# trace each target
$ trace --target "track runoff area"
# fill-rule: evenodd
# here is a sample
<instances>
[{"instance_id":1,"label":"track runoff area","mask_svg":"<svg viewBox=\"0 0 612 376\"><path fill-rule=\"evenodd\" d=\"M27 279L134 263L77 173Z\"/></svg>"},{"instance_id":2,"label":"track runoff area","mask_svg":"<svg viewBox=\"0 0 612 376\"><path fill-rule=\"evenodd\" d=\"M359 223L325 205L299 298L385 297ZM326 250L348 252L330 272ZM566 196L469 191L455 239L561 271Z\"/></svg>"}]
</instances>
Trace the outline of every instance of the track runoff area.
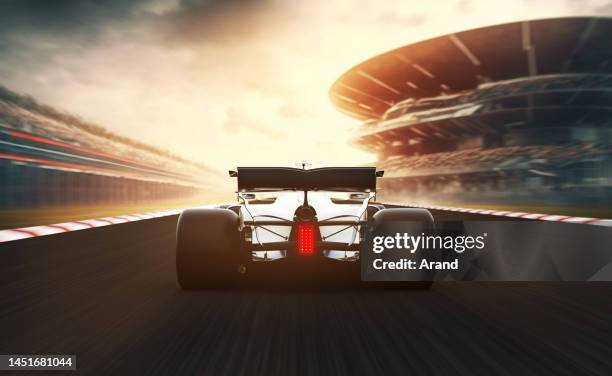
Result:
<instances>
[{"instance_id":1,"label":"track runoff area","mask_svg":"<svg viewBox=\"0 0 612 376\"><path fill-rule=\"evenodd\" d=\"M412 203L390 202L385 204L394 207L411 207L424 208L430 210L436 220L455 220L459 219L474 220L489 220L493 221L506 219L521 220L530 220L560 222L588 225L612 227L612 219L594 218L519 212L439 206L423 205ZM186 207L168 210L147 212L113 216L52 224L10 229L0 230L0 243L35 237L65 233L75 231L140 221L163 217L179 215ZM200 206L204 208L210 208L217 207L223 204Z\"/></svg>"}]
</instances>

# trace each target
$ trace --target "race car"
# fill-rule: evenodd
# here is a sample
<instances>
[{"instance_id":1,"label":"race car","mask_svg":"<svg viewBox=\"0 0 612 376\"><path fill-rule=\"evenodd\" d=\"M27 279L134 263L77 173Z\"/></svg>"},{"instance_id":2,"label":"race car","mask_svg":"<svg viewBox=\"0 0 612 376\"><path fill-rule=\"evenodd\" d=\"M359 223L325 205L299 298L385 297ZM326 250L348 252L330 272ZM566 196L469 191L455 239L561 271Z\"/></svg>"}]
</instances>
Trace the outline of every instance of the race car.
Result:
<instances>
[{"instance_id":1,"label":"race car","mask_svg":"<svg viewBox=\"0 0 612 376\"><path fill-rule=\"evenodd\" d=\"M359 280L360 247L365 238L365 230L369 223L389 221L417 221L433 225L433 218L427 209L413 208L387 208L376 201L376 180L385 173L373 167L332 167L309 169L278 167L241 167L229 172L230 177L237 178L237 204L211 208L196 208L183 211L178 220L176 256L177 279L182 289L223 288L254 278L276 277L283 281L316 279L326 275L332 278L348 275Z\"/></svg>"}]
</instances>

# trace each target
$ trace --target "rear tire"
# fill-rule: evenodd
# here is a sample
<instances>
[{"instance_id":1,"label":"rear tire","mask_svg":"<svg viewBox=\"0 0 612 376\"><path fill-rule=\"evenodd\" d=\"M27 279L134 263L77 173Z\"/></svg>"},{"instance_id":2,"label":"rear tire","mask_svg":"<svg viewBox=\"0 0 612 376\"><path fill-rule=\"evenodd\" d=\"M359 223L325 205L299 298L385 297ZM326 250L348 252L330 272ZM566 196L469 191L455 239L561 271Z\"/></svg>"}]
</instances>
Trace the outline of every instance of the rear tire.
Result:
<instances>
[{"instance_id":1,"label":"rear tire","mask_svg":"<svg viewBox=\"0 0 612 376\"><path fill-rule=\"evenodd\" d=\"M421 222L424 231L432 231L435 229L433 216L431 214L428 209L416 208L388 208L377 211L373 216L373 220L377 222L393 221L394 222ZM382 282L383 284L391 286L413 289L424 290L430 289L433 283L432 280L420 280L415 281Z\"/></svg>"},{"instance_id":2,"label":"rear tire","mask_svg":"<svg viewBox=\"0 0 612 376\"><path fill-rule=\"evenodd\" d=\"M385 209L385 206L381 204L369 204L367 208L367 218L368 220L372 220L375 213L376 213L381 210Z\"/></svg>"},{"instance_id":3,"label":"rear tire","mask_svg":"<svg viewBox=\"0 0 612 376\"><path fill-rule=\"evenodd\" d=\"M434 224L434 220L429 210L421 208L386 208L378 211L373 217L378 221L402 221L421 222L425 225L433 228Z\"/></svg>"},{"instance_id":4,"label":"rear tire","mask_svg":"<svg viewBox=\"0 0 612 376\"><path fill-rule=\"evenodd\" d=\"M219 208L211 209L189 209L184 211L179 218L177 229L176 264L177 280L182 289L224 288L232 285L238 279L239 247L238 214L230 210Z\"/></svg>"}]
</instances>

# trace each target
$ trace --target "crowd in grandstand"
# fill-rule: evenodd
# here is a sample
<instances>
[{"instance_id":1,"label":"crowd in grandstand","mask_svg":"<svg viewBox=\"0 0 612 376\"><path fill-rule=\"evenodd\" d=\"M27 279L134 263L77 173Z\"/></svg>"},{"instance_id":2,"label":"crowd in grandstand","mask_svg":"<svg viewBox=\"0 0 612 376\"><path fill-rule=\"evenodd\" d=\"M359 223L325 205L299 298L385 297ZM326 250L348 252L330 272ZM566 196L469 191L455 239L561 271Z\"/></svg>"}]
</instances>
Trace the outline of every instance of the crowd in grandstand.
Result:
<instances>
[{"instance_id":1,"label":"crowd in grandstand","mask_svg":"<svg viewBox=\"0 0 612 376\"><path fill-rule=\"evenodd\" d=\"M612 20L569 18L564 19L527 21L456 33L397 48L364 61L344 73L332 86L330 92L334 104L342 111L365 122L354 131L354 144L377 155L377 167L385 169L385 178L381 180L381 198L434 203L462 203L589 206L612 205L612 82L610 33Z\"/></svg>"},{"instance_id":2,"label":"crowd in grandstand","mask_svg":"<svg viewBox=\"0 0 612 376\"><path fill-rule=\"evenodd\" d=\"M186 160L154 147L109 132L105 129L41 104L31 98L19 95L0 87L0 180L4 181L0 188L0 208L29 208L33 207L138 203L166 200L184 200L200 195L211 188L211 176L216 173L200 164Z\"/></svg>"},{"instance_id":3,"label":"crowd in grandstand","mask_svg":"<svg viewBox=\"0 0 612 376\"><path fill-rule=\"evenodd\" d=\"M587 140L576 135L586 133L579 125L560 115L556 119L558 126L538 128L535 122L528 133L516 133L500 127L493 133L502 131L495 145L486 145L482 140L471 146L462 145L460 133L452 133L459 125L454 118L499 110L516 109L522 113L523 124L527 124L526 108L541 106L552 106L566 109L570 106L609 108L612 96L612 74L558 74L522 78L482 84L472 90L431 98L416 99L409 98L389 108L381 119L368 121L360 128L366 138L369 132L384 132L387 126L396 127L404 124L421 129L420 125L446 124L447 136L456 138L445 139L446 146L437 151L427 139L436 133L425 127L416 145L395 150L387 147L402 138L396 133L382 134L372 142L378 143L380 160L377 165L386 171L385 189L387 195L408 196L422 200L435 191L434 201L444 198L457 202L473 200L519 200L526 203L531 199L547 202L546 192L553 190L558 202L563 197L571 198L576 205L581 205L597 191L596 197L610 199L612 195L612 133L606 132L606 126L590 125L590 130L600 138L590 135ZM498 124L510 119L488 117L487 121ZM581 116L594 115L593 110L586 109ZM606 120L604 112L593 124ZM477 132L485 120L469 132ZM506 144L506 138L514 139L514 143ZM576 98L584 95L582 102Z\"/></svg>"},{"instance_id":4,"label":"crowd in grandstand","mask_svg":"<svg viewBox=\"0 0 612 376\"><path fill-rule=\"evenodd\" d=\"M571 143L573 144L555 145L513 146L488 149L467 149L450 152L426 154L418 156L396 155L379 162L380 167L388 171L387 176L417 176L449 174L453 174L482 171L537 168L556 169L564 165L569 161L578 161L582 159L606 158L612 154L612 145L605 143Z\"/></svg>"},{"instance_id":5,"label":"crowd in grandstand","mask_svg":"<svg viewBox=\"0 0 612 376\"><path fill-rule=\"evenodd\" d=\"M423 116L431 115L438 112L451 110L456 111L485 102L495 102L489 108L502 104L498 100L502 98L539 94L551 92L583 91L588 89L595 90L607 90L612 87L612 75L582 74L558 74L552 75L520 78L509 80L482 84L473 90L464 91L451 95L443 95L431 98L424 98L416 100L412 98L399 102L386 111L380 122L368 122L365 129L371 129L394 119L414 122L422 120ZM412 115L407 119L403 119L404 115ZM470 115L470 112L463 115Z\"/></svg>"},{"instance_id":6,"label":"crowd in grandstand","mask_svg":"<svg viewBox=\"0 0 612 376\"><path fill-rule=\"evenodd\" d=\"M144 179L150 179L158 177L155 171L164 171L166 176L173 175L175 171L180 171L179 179L183 176L190 176L194 178L189 180L200 180L210 171L203 165L172 155L166 151L123 137L114 134L99 126L88 123L71 115L59 112L48 106L40 104L31 98L16 94L0 86L0 130L21 132L25 134L62 142L74 146L106 154L115 158L119 158L123 161L132 161L134 166L140 167L145 166L151 169L149 173L141 168L129 171ZM73 149L69 152L75 153Z\"/></svg>"}]
</instances>

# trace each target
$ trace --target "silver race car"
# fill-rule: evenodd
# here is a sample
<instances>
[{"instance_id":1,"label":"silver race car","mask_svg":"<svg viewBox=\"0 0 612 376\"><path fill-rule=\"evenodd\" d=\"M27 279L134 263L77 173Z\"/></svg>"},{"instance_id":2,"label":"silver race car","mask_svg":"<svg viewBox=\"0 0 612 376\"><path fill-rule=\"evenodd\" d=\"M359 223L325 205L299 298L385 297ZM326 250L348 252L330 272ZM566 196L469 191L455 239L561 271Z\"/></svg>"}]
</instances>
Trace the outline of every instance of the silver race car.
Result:
<instances>
[{"instance_id":1,"label":"silver race car","mask_svg":"<svg viewBox=\"0 0 612 376\"><path fill-rule=\"evenodd\" d=\"M238 203L214 208L185 209L178 220L176 258L177 275L180 286L184 289L228 287L249 279L275 278L281 281L310 281L326 277L339 279L345 277L360 280L360 249L369 222L376 221L419 221L433 224L433 218L426 209L410 208L388 208L375 202L377 177L382 177L384 172L372 167L334 167L310 169L275 167L240 167L235 171L229 171L230 176L237 178Z\"/></svg>"}]
</instances>

